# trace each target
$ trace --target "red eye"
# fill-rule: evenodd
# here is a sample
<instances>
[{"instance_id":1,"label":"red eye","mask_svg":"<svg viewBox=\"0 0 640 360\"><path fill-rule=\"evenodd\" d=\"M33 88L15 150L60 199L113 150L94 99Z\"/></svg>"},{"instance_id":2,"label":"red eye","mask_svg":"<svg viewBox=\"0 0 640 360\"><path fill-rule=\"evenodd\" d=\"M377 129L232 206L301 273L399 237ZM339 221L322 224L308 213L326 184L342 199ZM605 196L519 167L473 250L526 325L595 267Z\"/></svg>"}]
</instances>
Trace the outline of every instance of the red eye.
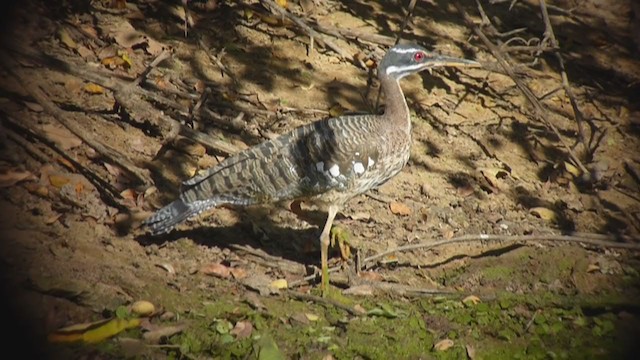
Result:
<instances>
[{"instance_id":1,"label":"red eye","mask_svg":"<svg viewBox=\"0 0 640 360\"><path fill-rule=\"evenodd\" d=\"M414 60L418 62L422 62L420 61L424 60L425 56L424 52L418 52L414 54Z\"/></svg>"}]
</instances>

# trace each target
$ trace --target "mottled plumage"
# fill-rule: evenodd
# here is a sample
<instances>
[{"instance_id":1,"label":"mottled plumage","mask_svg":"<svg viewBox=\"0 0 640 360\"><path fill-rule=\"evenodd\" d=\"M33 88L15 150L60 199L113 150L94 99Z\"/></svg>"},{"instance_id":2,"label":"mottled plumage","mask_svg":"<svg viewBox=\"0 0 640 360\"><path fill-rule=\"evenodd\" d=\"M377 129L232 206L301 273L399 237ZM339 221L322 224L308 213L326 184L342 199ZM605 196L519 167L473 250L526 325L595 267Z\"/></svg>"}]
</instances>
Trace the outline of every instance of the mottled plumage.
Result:
<instances>
[{"instance_id":1,"label":"mottled plumage","mask_svg":"<svg viewBox=\"0 0 640 360\"><path fill-rule=\"evenodd\" d=\"M384 115L353 115L326 119L300 127L288 133L232 156L205 172L184 182L182 191L178 199L160 210L144 222L153 233L162 233L170 230L179 223L210 208L226 204L243 206L270 203L286 200L300 199L314 203L329 212L321 237L322 250L323 282L325 286L326 260L330 229L335 215L350 198L382 184L398 173L409 159L411 140L411 125L408 108L398 81L406 75L437 66L475 66L475 62L436 55L416 45L396 45L385 55L378 68L379 79L386 98L386 109Z\"/></svg>"}]
</instances>

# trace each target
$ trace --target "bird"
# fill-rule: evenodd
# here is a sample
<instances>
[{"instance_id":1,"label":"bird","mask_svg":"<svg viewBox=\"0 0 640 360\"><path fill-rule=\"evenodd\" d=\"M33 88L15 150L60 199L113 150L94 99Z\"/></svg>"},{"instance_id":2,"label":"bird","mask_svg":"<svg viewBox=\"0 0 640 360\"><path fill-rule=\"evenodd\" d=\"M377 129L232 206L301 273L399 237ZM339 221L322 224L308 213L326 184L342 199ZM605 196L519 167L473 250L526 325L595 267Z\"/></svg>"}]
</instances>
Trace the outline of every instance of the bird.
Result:
<instances>
[{"instance_id":1,"label":"bird","mask_svg":"<svg viewBox=\"0 0 640 360\"><path fill-rule=\"evenodd\" d=\"M328 214L320 235L321 261L321 288L323 295L329 286L328 267L328 250L332 225L336 216L351 198L383 184L400 172L409 160L411 144L411 122L409 109L403 92L400 86L400 80L409 75L438 67L477 67L480 63L470 60L447 56L432 52L417 44L396 44L389 49L378 64L377 71L380 86L385 98L385 110L380 114L345 115L327 118L298 127L289 132L228 157L217 165L183 182L179 197L145 220L144 224L154 236L173 230L176 225L209 209L223 205L245 206L276 203L288 200L300 200L316 206Z\"/></svg>"}]
</instances>

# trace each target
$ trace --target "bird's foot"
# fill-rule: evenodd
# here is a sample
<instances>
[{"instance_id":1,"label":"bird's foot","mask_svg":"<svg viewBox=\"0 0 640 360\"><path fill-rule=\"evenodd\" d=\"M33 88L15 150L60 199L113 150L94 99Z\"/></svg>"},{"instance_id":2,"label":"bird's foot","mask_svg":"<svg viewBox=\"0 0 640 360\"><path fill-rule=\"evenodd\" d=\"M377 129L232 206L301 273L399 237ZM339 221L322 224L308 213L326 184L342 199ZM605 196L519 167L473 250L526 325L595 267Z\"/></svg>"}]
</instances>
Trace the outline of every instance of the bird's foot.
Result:
<instances>
[{"instance_id":1,"label":"bird's foot","mask_svg":"<svg viewBox=\"0 0 640 360\"><path fill-rule=\"evenodd\" d=\"M338 247L339 247L342 259L346 261L351 258L350 233L346 230L338 226L334 226L331 230L330 235L330 244L333 248L337 239Z\"/></svg>"}]
</instances>

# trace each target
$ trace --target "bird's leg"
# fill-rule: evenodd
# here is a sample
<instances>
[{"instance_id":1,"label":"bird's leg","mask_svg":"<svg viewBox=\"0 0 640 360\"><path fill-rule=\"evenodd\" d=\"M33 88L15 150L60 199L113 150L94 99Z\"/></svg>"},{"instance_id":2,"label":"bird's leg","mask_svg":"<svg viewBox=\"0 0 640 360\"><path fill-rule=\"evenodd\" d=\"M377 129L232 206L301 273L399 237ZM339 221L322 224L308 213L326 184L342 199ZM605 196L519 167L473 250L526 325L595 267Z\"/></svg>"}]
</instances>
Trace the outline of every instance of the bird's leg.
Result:
<instances>
[{"instance_id":1,"label":"bird's leg","mask_svg":"<svg viewBox=\"0 0 640 360\"><path fill-rule=\"evenodd\" d=\"M351 258L350 237L350 233L342 227L338 226L334 226L331 230L331 246L332 248L337 240L338 245L342 258L345 262Z\"/></svg>"},{"instance_id":2,"label":"bird's leg","mask_svg":"<svg viewBox=\"0 0 640 360\"><path fill-rule=\"evenodd\" d=\"M333 205L331 205L328 210L328 213L326 222L320 237L321 251L321 289L323 296L328 289L329 282L328 267L328 250L330 243L330 234L333 222L336 215L340 207Z\"/></svg>"}]
</instances>

